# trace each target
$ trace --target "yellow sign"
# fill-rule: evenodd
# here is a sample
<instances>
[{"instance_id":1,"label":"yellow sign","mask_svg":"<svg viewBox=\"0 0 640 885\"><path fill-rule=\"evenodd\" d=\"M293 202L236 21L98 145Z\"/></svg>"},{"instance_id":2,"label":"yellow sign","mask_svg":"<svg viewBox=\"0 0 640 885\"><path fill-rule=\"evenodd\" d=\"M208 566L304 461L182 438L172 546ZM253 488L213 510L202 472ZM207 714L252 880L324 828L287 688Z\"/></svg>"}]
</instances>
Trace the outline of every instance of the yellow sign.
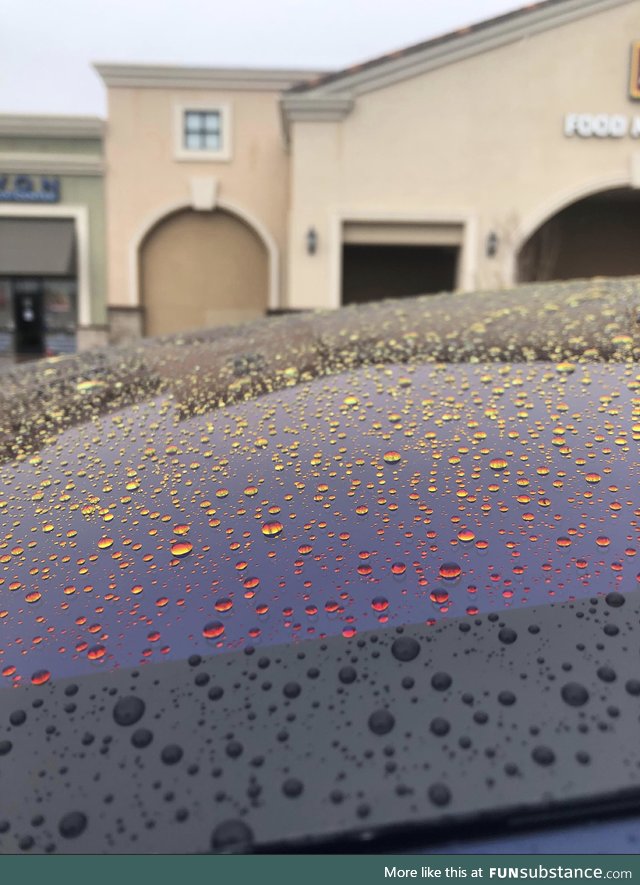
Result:
<instances>
[{"instance_id":1,"label":"yellow sign","mask_svg":"<svg viewBox=\"0 0 640 885\"><path fill-rule=\"evenodd\" d=\"M630 76L630 97L634 99L640 99L640 41L636 41L632 46Z\"/></svg>"}]
</instances>

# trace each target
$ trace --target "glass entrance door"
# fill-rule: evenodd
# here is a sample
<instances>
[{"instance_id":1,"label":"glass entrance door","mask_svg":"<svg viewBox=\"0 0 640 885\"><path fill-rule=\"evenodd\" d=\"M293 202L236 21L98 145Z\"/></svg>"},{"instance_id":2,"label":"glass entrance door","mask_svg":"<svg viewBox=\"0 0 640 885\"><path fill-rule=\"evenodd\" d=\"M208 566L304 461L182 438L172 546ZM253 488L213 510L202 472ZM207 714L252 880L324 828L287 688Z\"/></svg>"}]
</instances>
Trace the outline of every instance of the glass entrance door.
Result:
<instances>
[{"instance_id":1,"label":"glass entrance door","mask_svg":"<svg viewBox=\"0 0 640 885\"><path fill-rule=\"evenodd\" d=\"M43 297L43 289L41 280L35 279L15 279L13 287L14 339L15 356L18 360L34 358L44 355L45 351L45 339Z\"/></svg>"}]
</instances>

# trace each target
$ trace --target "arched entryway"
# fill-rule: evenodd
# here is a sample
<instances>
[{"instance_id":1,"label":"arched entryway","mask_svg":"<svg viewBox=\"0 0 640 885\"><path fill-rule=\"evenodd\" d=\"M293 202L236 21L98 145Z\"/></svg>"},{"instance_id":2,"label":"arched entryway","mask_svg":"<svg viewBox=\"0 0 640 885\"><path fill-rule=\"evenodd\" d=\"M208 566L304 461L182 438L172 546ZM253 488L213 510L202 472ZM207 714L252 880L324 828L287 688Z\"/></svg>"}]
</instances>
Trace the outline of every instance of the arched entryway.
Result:
<instances>
[{"instance_id":1,"label":"arched entryway","mask_svg":"<svg viewBox=\"0 0 640 885\"><path fill-rule=\"evenodd\" d=\"M520 249L517 259L518 282L561 280L599 276L623 276L640 274L640 192L629 188L616 188L594 194L570 204L548 219L531 234Z\"/></svg>"},{"instance_id":2,"label":"arched entryway","mask_svg":"<svg viewBox=\"0 0 640 885\"><path fill-rule=\"evenodd\" d=\"M140 278L146 335L161 335L247 321L264 315L268 306L269 274L269 255L260 237L248 224L230 212L222 210L207 212L184 209L174 213L159 222L144 239L140 251Z\"/></svg>"}]
</instances>

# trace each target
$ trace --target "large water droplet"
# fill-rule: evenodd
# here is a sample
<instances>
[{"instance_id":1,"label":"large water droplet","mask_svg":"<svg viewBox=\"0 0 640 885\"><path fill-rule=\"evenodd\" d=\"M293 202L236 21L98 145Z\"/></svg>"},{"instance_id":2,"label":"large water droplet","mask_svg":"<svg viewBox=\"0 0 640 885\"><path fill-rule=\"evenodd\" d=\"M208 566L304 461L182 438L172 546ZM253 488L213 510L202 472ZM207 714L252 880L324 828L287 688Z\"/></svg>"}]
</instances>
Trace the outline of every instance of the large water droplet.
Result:
<instances>
[{"instance_id":1,"label":"large water droplet","mask_svg":"<svg viewBox=\"0 0 640 885\"><path fill-rule=\"evenodd\" d=\"M376 711L370 715L368 722L370 730L375 734L381 736L389 733L393 728L395 724L395 720L392 714L388 710L382 709Z\"/></svg>"},{"instance_id":2,"label":"large water droplet","mask_svg":"<svg viewBox=\"0 0 640 885\"><path fill-rule=\"evenodd\" d=\"M143 700L135 696L126 696L119 699L116 703L113 710L113 718L118 725L125 726L131 726L140 720L145 712L145 704Z\"/></svg>"}]
</instances>

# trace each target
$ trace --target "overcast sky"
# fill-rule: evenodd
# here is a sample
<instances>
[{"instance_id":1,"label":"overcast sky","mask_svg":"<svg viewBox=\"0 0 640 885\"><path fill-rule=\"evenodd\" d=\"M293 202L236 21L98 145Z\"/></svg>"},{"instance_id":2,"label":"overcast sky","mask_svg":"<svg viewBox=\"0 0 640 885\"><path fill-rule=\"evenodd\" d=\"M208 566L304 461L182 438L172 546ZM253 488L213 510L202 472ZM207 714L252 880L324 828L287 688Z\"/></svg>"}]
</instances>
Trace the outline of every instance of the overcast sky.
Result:
<instances>
[{"instance_id":1,"label":"overcast sky","mask_svg":"<svg viewBox=\"0 0 640 885\"><path fill-rule=\"evenodd\" d=\"M106 114L103 85L91 67L92 61L107 61L216 66L271 66L319 69L339 68L523 6L526 0L0 0L0 112Z\"/></svg>"}]
</instances>

